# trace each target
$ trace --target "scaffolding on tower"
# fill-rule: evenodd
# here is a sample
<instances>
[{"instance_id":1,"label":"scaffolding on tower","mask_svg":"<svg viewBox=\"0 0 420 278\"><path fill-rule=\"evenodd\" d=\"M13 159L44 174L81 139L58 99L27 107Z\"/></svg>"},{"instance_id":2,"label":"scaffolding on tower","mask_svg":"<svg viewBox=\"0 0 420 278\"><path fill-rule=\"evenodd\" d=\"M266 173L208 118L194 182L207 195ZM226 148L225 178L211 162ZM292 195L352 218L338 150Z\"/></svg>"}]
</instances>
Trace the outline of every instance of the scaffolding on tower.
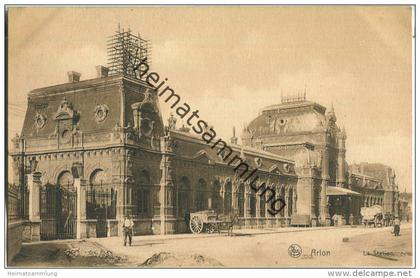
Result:
<instances>
[{"instance_id":1,"label":"scaffolding on tower","mask_svg":"<svg viewBox=\"0 0 420 278\"><path fill-rule=\"evenodd\" d=\"M137 79L141 79L141 74L147 70L147 66L151 67L151 45L149 41L141 38L140 34L136 35L132 34L130 27L127 31L121 30L119 26L118 29L114 35L109 38L107 47L108 53L108 66L111 74L121 74L125 76ZM140 62L144 61L143 64Z\"/></svg>"}]
</instances>

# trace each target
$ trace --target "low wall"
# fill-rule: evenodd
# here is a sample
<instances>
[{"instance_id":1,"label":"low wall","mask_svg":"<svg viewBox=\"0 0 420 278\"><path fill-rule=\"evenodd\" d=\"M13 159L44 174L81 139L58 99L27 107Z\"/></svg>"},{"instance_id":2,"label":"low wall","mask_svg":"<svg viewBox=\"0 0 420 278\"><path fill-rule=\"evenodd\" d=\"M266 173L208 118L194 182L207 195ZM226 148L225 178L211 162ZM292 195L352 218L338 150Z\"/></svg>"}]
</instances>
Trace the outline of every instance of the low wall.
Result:
<instances>
[{"instance_id":1,"label":"low wall","mask_svg":"<svg viewBox=\"0 0 420 278\"><path fill-rule=\"evenodd\" d=\"M12 261L15 256L20 252L22 245L22 236L24 227L26 223L27 222L23 220L19 220L17 221L13 221L9 223L8 222L7 231L7 264L9 265Z\"/></svg>"}]
</instances>

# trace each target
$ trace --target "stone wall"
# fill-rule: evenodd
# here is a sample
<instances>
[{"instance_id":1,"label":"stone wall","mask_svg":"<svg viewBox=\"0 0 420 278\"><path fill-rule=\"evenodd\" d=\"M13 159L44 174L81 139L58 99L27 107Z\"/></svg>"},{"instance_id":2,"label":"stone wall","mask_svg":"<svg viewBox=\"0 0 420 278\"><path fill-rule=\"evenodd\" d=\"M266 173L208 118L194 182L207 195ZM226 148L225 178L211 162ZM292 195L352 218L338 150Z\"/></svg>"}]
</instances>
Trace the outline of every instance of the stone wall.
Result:
<instances>
[{"instance_id":1,"label":"stone wall","mask_svg":"<svg viewBox=\"0 0 420 278\"><path fill-rule=\"evenodd\" d=\"M16 221L9 223L8 222L7 233L7 264L9 265L15 256L20 252L22 245L22 235L25 224L26 221L21 220L23 221Z\"/></svg>"}]
</instances>

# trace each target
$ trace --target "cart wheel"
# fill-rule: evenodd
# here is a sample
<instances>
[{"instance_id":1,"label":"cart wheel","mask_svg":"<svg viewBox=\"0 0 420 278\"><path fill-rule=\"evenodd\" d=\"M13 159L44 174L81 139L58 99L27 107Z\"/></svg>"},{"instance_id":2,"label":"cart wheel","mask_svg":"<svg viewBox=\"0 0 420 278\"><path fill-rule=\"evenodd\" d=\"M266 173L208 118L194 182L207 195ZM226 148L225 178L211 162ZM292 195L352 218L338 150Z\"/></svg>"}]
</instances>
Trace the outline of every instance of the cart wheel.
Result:
<instances>
[{"instance_id":1,"label":"cart wheel","mask_svg":"<svg viewBox=\"0 0 420 278\"><path fill-rule=\"evenodd\" d=\"M212 234L216 231L216 228L214 224L210 224L207 228L207 233Z\"/></svg>"},{"instance_id":2,"label":"cart wheel","mask_svg":"<svg viewBox=\"0 0 420 278\"><path fill-rule=\"evenodd\" d=\"M190 229L192 233L197 234L201 233L201 232L203 229L203 223L202 219L197 216L193 216L190 220Z\"/></svg>"}]
</instances>

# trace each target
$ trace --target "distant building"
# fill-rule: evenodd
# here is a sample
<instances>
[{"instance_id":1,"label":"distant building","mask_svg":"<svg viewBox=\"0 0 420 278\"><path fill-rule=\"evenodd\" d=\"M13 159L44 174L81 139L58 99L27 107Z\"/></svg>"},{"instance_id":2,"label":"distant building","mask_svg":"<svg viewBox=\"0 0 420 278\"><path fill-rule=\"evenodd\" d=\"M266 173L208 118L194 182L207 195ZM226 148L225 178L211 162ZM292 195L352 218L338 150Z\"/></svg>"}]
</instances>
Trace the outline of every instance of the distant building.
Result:
<instances>
[{"instance_id":1,"label":"distant building","mask_svg":"<svg viewBox=\"0 0 420 278\"><path fill-rule=\"evenodd\" d=\"M358 223L360 219L360 208L364 206L382 205L386 213L398 215L398 188L395 182L395 173L390 167L380 164L365 164L349 166L346 161L346 132L336 124L337 120L333 106L328 110L322 105L306 100L305 94L290 98L283 98L281 104L269 106L263 109L258 117L253 120L244 130L242 138L244 145L250 146L282 156L295 161L298 178L297 189L297 212L292 218L292 224L306 223L310 221L311 225L329 225L331 217L335 215L339 216L339 223L346 224Z\"/></svg>"},{"instance_id":2,"label":"distant building","mask_svg":"<svg viewBox=\"0 0 420 278\"><path fill-rule=\"evenodd\" d=\"M399 194L399 198L400 206L399 208L400 216L403 221L407 221L409 222L413 221L413 215L412 206L413 202L412 197L412 193L404 192L403 192Z\"/></svg>"}]
</instances>

